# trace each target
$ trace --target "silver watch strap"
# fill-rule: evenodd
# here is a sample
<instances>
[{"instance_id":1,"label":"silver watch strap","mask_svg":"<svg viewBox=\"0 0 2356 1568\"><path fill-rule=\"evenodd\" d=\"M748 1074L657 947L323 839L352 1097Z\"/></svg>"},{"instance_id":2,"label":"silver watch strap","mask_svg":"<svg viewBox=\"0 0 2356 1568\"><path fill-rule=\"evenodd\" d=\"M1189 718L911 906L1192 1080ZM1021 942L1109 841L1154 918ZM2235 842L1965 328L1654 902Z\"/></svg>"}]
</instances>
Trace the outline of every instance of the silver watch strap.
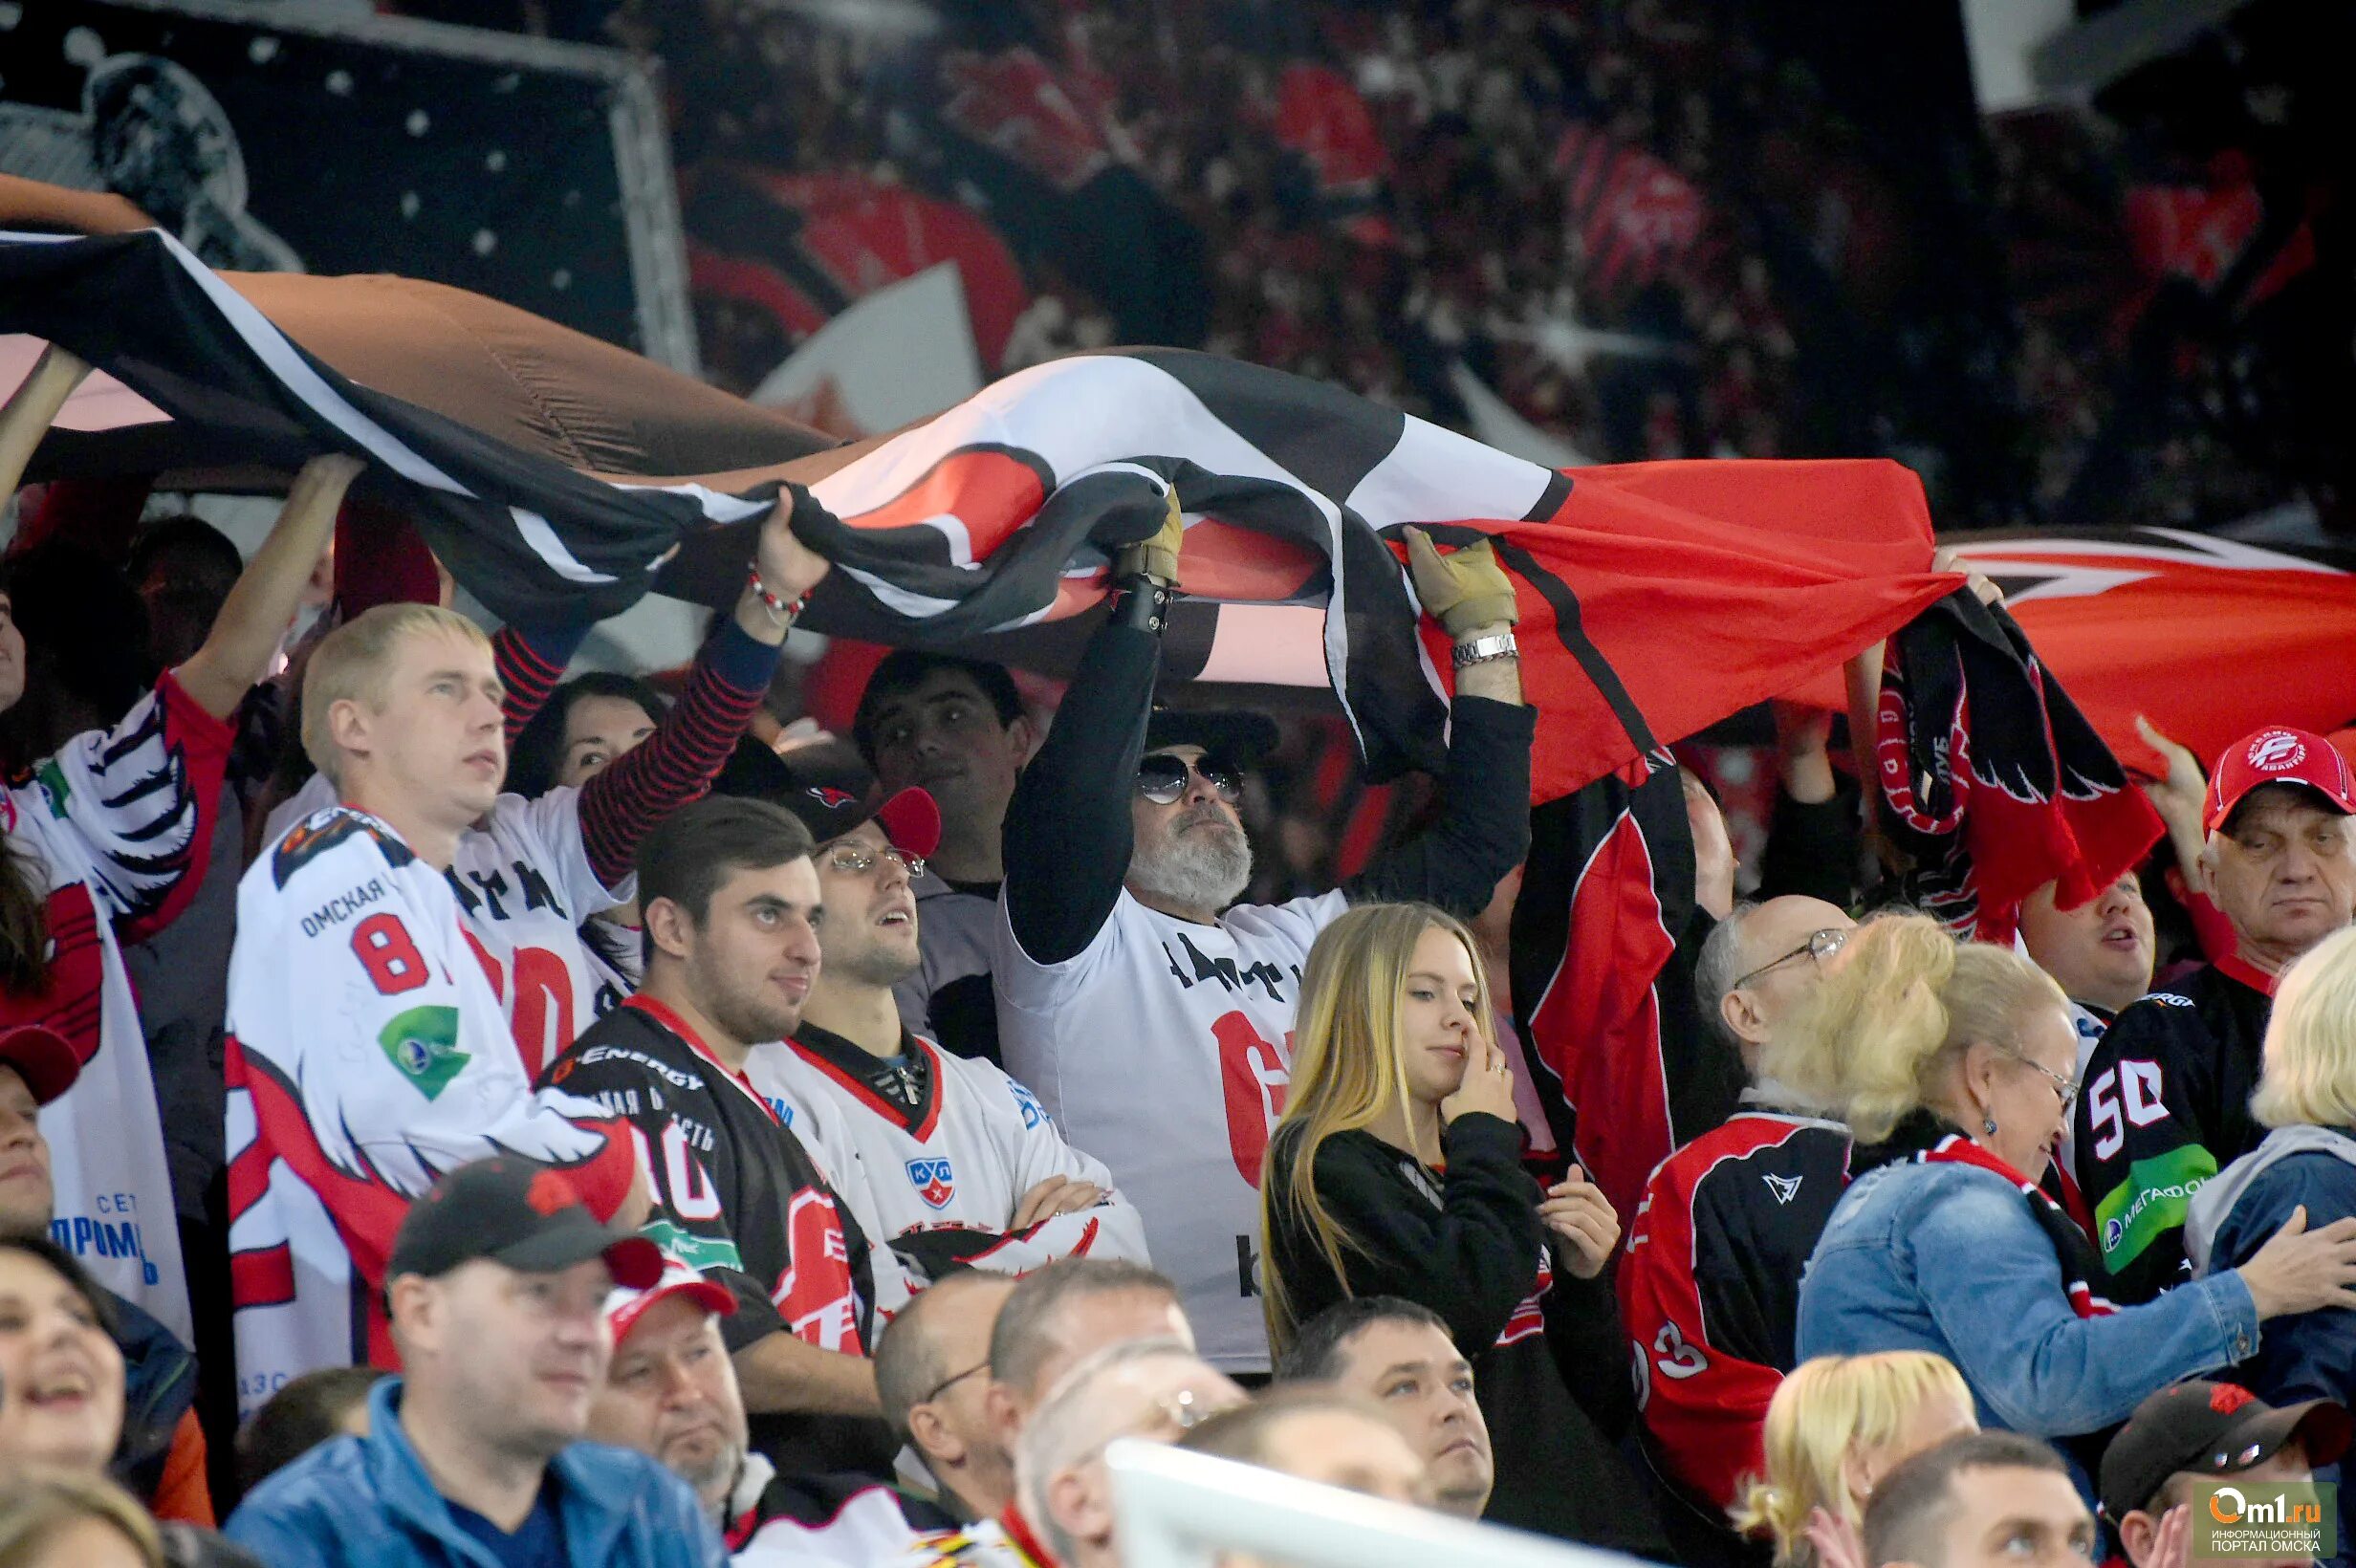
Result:
<instances>
[{"instance_id":1,"label":"silver watch strap","mask_svg":"<svg viewBox=\"0 0 2356 1568\"><path fill-rule=\"evenodd\" d=\"M1455 668L1462 669L1476 664L1518 656L1517 643L1513 632L1507 632L1485 635L1455 646L1452 652L1452 664Z\"/></svg>"}]
</instances>

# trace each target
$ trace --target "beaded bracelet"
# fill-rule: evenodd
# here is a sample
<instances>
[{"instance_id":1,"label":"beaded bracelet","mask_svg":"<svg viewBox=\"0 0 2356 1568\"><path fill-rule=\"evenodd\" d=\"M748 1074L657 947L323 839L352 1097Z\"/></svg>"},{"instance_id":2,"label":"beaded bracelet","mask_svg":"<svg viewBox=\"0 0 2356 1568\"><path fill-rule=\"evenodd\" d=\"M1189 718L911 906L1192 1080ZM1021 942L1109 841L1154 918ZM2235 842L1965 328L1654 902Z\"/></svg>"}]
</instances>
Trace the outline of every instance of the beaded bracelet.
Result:
<instances>
[{"instance_id":1,"label":"beaded bracelet","mask_svg":"<svg viewBox=\"0 0 2356 1568\"><path fill-rule=\"evenodd\" d=\"M783 627L790 627L807 605L810 595L806 592L790 603L772 592L763 581L756 565L748 569L748 589L760 602L774 622Z\"/></svg>"}]
</instances>

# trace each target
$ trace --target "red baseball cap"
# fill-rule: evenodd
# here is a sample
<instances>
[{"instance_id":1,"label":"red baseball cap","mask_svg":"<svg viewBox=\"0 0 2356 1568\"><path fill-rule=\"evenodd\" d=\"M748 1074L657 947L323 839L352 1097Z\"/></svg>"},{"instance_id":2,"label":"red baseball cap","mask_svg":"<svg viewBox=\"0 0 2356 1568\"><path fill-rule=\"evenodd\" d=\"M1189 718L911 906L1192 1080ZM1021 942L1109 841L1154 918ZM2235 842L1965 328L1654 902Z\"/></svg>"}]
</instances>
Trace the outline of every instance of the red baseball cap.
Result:
<instances>
[{"instance_id":1,"label":"red baseball cap","mask_svg":"<svg viewBox=\"0 0 2356 1568\"><path fill-rule=\"evenodd\" d=\"M66 1092L76 1080L82 1064L78 1056L63 1035L42 1024L16 1024L0 1026L0 1065L14 1069L33 1095L36 1104L49 1104Z\"/></svg>"},{"instance_id":2,"label":"red baseball cap","mask_svg":"<svg viewBox=\"0 0 2356 1568\"><path fill-rule=\"evenodd\" d=\"M2356 815L2356 782L2345 760L2327 739L2306 730L2278 726L2258 730L2228 747L2218 760L2210 780L2204 815L2205 830L2215 833L2251 791L2269 784L2299 784L2318 793L2332 809L2343 815Z\"/></svg>"},{"instance_id":3,"label":"red baseball cap","mask_svg":"<svg viewBox=\"0 0 2356 1568\"><path fill-rule=\"evenodd\" d=\"M706 1277L683 1261L665 1254L661 1274L652 1285L638 1290L620 1286L609 1294L603 1309L618 1347L644 1313L665 1297L684 1294L715 1316L730 1316L736 1310L737 1299L728 1287Z\"/></svg>"}]
</instances>

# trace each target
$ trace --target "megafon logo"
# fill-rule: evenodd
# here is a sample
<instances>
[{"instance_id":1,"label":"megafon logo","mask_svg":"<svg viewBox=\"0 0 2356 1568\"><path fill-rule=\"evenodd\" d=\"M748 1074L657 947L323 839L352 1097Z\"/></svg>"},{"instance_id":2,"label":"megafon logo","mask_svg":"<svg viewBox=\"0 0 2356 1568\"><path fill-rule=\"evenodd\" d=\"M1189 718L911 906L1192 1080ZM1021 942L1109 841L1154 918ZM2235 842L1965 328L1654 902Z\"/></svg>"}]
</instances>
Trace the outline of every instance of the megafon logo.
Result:
<instances>
[{"instance_id":1,"label":"megafon logo","mask_svg":"<svg viewBox=\"0 0 2356 1568\"><path fill-rule=\"evenodd\" d=\"M2292 731L2277 730L2265 732L2251 741L2245 754L2248 767L2266 772L2280 772L2294 768L2303 761L2306 751L2303 741Z\"/></svg>"}]
</instances>

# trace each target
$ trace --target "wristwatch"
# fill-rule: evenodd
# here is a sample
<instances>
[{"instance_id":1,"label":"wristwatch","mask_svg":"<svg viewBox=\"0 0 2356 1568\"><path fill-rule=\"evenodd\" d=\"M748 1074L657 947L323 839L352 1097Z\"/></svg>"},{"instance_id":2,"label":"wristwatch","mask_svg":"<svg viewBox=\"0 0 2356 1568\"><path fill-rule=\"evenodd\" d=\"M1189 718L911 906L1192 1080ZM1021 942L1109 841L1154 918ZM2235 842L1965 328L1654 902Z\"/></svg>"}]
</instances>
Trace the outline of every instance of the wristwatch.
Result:
<instances>
[{"instance_id":1,"label":"wristwatch","mask_svg":"<svg viewBox=\"0 0 2356 1568\"><path fill-rule=\"evenodd\" d=\"M1455 645L1452 652L1453 668L1460 670L1481 664L1518 657L1518 648L1514 633L1510 631L1489 634Z\"/></svg>"}]
</instances>

